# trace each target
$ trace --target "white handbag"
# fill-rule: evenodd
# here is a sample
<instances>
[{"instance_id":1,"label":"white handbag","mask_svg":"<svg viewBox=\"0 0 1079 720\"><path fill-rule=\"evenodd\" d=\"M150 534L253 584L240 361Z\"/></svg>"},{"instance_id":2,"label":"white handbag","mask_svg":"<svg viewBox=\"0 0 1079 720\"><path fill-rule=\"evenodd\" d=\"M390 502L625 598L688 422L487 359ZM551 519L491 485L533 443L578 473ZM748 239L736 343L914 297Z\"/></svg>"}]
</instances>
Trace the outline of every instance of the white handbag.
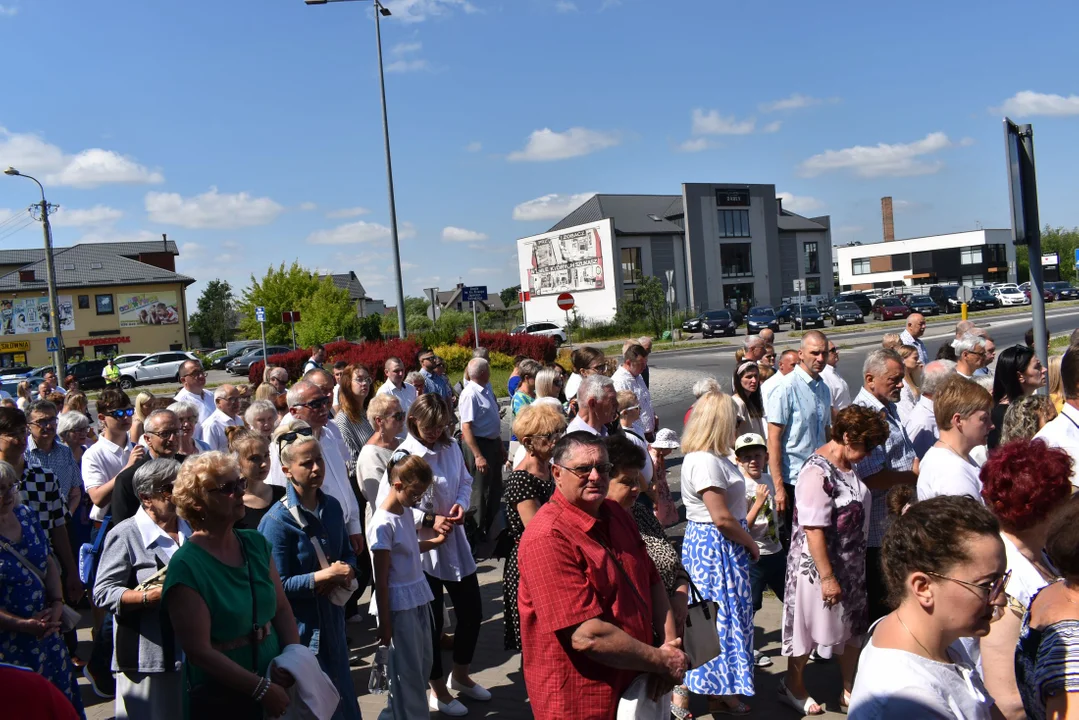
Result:
<instances>
[{"instance_id":1,"label":"white handbag","mask_svg":"<svg viewBox=\"0 0 1079 720\"><path fill-rule=\"evenodd\" d=\"M620 698L617 709L616 720L667 720L671 714L671 701L672 697L670 692L663 695L656 701L651 698L648 687L650 674L642 674L637 676Z\"/></svg>"},{"instance_id":2,"label":"white handbag","mask_svg":"<svg viewBox=\"0 0 1079 720\"><path fill-rule=\"evenodd\" d=\"M683 639L683 649L690 658L691 668L697 668L720 655L720 645L716 623L718 603L703 598L692 582L690 584L691 601L688 607Z\"/></svg>"}]
</instances>

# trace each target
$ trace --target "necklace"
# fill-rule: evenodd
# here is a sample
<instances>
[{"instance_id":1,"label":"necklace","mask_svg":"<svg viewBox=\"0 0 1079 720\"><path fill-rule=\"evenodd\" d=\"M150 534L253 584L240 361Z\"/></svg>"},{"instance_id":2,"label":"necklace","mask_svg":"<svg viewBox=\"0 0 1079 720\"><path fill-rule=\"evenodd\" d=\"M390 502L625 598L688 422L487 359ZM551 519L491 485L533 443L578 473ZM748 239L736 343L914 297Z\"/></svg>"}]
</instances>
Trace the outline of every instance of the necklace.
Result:
<instances>
[{"instance_id":1,"label":"necklace","mask_svg":"<svg viewBox=\"0 0 1079 720\"><path fill-rule=\"evenodd\" d=\"M898 621L911 637L926 654L930 660L935 660L933 654L927 649L907 626L896 611L895 616Z\"/></svg>"},{"instance_id":2,"label":"necklace","mask_svg":"<svg viewBox=\"0 0 1079 720\"><path fill-rule=\"evenodd\" d=\"M940 439L940 442L945 445L948 449L962 459L969 463L970 462L969 456L965 456L958 451L949 443L943 439Z\"/></svg>"}]
</instances>

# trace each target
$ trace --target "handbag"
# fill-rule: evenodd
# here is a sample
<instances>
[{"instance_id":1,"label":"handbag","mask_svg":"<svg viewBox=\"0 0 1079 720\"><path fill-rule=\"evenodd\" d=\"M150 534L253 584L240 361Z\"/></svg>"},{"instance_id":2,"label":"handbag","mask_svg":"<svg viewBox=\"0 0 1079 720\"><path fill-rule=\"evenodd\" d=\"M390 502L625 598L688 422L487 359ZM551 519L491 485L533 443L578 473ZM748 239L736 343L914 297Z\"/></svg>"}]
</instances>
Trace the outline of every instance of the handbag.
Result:
<instances>
[{"instance_id":1,"label":"handbag","mask_svg":"<svg viewBox=\"0 0 1079 720\"><path fill-rule=\"evenodd\" d=\"M81 613L64 602L60 620L60 626L61 633L67 633L76 629L82 618ZM0 547L9 552L35 576L39 580L48 595L47 587L44 576L40 572L25 556L16 550L6 541L0 540Z\"/></svg>"},{"instance_id":2,"label":"handbag","mask_svg":"<svg viewBox=\"0 0 1079 720\"><path fill-rule=\"evenodd\" d=\"M328 568L330 564L319 542L309 531L309 525L303 517L297 504L287 508L293 518L305 533L311 543L318 561L322 569ZM358 580L354 577L347 586L338 586L331 591L328 596L331 602L343 608L359 587ZM287 496L280 501L287 506Z\"/></svg>"},{"instance_id":3,"label":"handbag","mask_svg":"<svg viewBox=\"0 0 1079 720\"><path fill-rule=\"evenodd\" d=\"M84 543L79 547L78 572L80 579L84 586L92 586L98 563L103 547L103 543L111 521L111 514L104 517L92 543Z\"/></svg>"},{"instance_id":4,"label":"handbag","mask_svg":"<svg viewBox=\"0 0 1079 720\"><path fill-rule=\"evenodd\" d=\"M691 601L688 606L683 639L683 648L690 658L691 668L696 668L716 658L720 653L720 643L716 626L718 603L703 598L693 583L689 581Z\"/></svg>"},{"instance_id":5,"label":"handbag","mask_svg":"<svg viewBox=\"0 0 1079 720\"><path fill-rule=\"evenodd\" d=\"M654 701L649 690L649 673L638 675L624 693L620 697L617 709L616 720L666 720L671 714L671 692L666 693Z\"/></svg>"},{"instance_id":6,"label":"handbag","mask_svg":"<svg viewBox=\"0 0 1079 720\"><path fill-rule=\"evenodd\" d=\"M264 716L263 707L248 694L237 690L211 677L207 676L203 684L188 687L189 718L227 718L231 720L262 720ZM257 601L252 568L242 540L237 536L244 562L247 567L252 603L250 641L252 657L251 671L259 675L258 662L260 641L258 633L262 626L258 625Z\"/></svg>"}]
</instances>

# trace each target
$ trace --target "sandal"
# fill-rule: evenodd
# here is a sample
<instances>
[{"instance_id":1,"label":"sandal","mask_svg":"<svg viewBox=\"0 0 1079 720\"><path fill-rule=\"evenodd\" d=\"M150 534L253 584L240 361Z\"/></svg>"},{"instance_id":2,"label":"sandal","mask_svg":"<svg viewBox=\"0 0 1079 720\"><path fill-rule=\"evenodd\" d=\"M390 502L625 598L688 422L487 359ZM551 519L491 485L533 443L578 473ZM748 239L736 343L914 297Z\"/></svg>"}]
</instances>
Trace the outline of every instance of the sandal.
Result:
<instances>
[{"instance_id":1,"label":"sandal","mask_svg":"<svg viewBox=\"0 0 1079 720\"><path fill-rule=\"evenodd\" d=\"M845 690L842 690L839 702L839 712L846 715L848 712L851 699L851 693Z\"/></svg>"},{"instance_id":2,"label":"sandal","mask_svg":"<svg viewBox=\"0 0 1079 720\"><path fill-rule=\"evenodd\" d=\"M823 707L818 703L809 694L803 701L796 698L781 679L777 687L777 692L779 696L779 700L804 716L817 715L822 715L824 711ZM810 708L815 705L819 708L819 712L815 713L810 713Z\"/></svg>"},{"instance_id":3,"label":"sandal","mask_svg":"<svg viewBox=\"0 0 1079 720\"><path fill-rule=\"evenodd\" d=\"M733 705L728 704L725 700L709 701L709 712L713 715L720 715L743 716L748 715L751 711L751 707L739 700Z\"/></svg>"},{"instance_id":4,"label":"sandal","mask_svg":"<svg viewBox=\"0 0 1079 720\"><path fill-rule=\"evenodd\" d=\"M686 706L684 707L674 704L674 698L672 696L671 715L678 720L695 720L695 716L690 711L688 706L690 695L687 688L683 686L677 686L672 689L673 696L681 698L685 698Z\"/></svg>"}]
</instances>

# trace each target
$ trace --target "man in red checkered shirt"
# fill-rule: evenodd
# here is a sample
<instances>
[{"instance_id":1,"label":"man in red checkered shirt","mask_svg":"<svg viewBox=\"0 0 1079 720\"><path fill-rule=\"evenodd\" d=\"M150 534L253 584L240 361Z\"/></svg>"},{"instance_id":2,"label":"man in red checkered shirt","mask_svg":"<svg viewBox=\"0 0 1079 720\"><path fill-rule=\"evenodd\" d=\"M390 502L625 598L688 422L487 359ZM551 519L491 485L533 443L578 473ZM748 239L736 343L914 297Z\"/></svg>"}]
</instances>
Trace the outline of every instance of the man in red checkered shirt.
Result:
<instances>
[{"instance_id":1,"label":"man in red checkered shirt","mask_svg":"<svg viewBox=\"0 0 1079 720\"><path fill-rule=\"evenodd\" d=\"M603 439L585 432L572 432L561 439L552 453L555 493L528 524L517 551L520 577L518 604L521 621L524 677L536 720L607 720L615 718L619 698L639 673L652 674L655 687L666 693L681 680L688 666L664 587L631 516L607 497L610 467Z\"/></svg>"}]
</instances>

